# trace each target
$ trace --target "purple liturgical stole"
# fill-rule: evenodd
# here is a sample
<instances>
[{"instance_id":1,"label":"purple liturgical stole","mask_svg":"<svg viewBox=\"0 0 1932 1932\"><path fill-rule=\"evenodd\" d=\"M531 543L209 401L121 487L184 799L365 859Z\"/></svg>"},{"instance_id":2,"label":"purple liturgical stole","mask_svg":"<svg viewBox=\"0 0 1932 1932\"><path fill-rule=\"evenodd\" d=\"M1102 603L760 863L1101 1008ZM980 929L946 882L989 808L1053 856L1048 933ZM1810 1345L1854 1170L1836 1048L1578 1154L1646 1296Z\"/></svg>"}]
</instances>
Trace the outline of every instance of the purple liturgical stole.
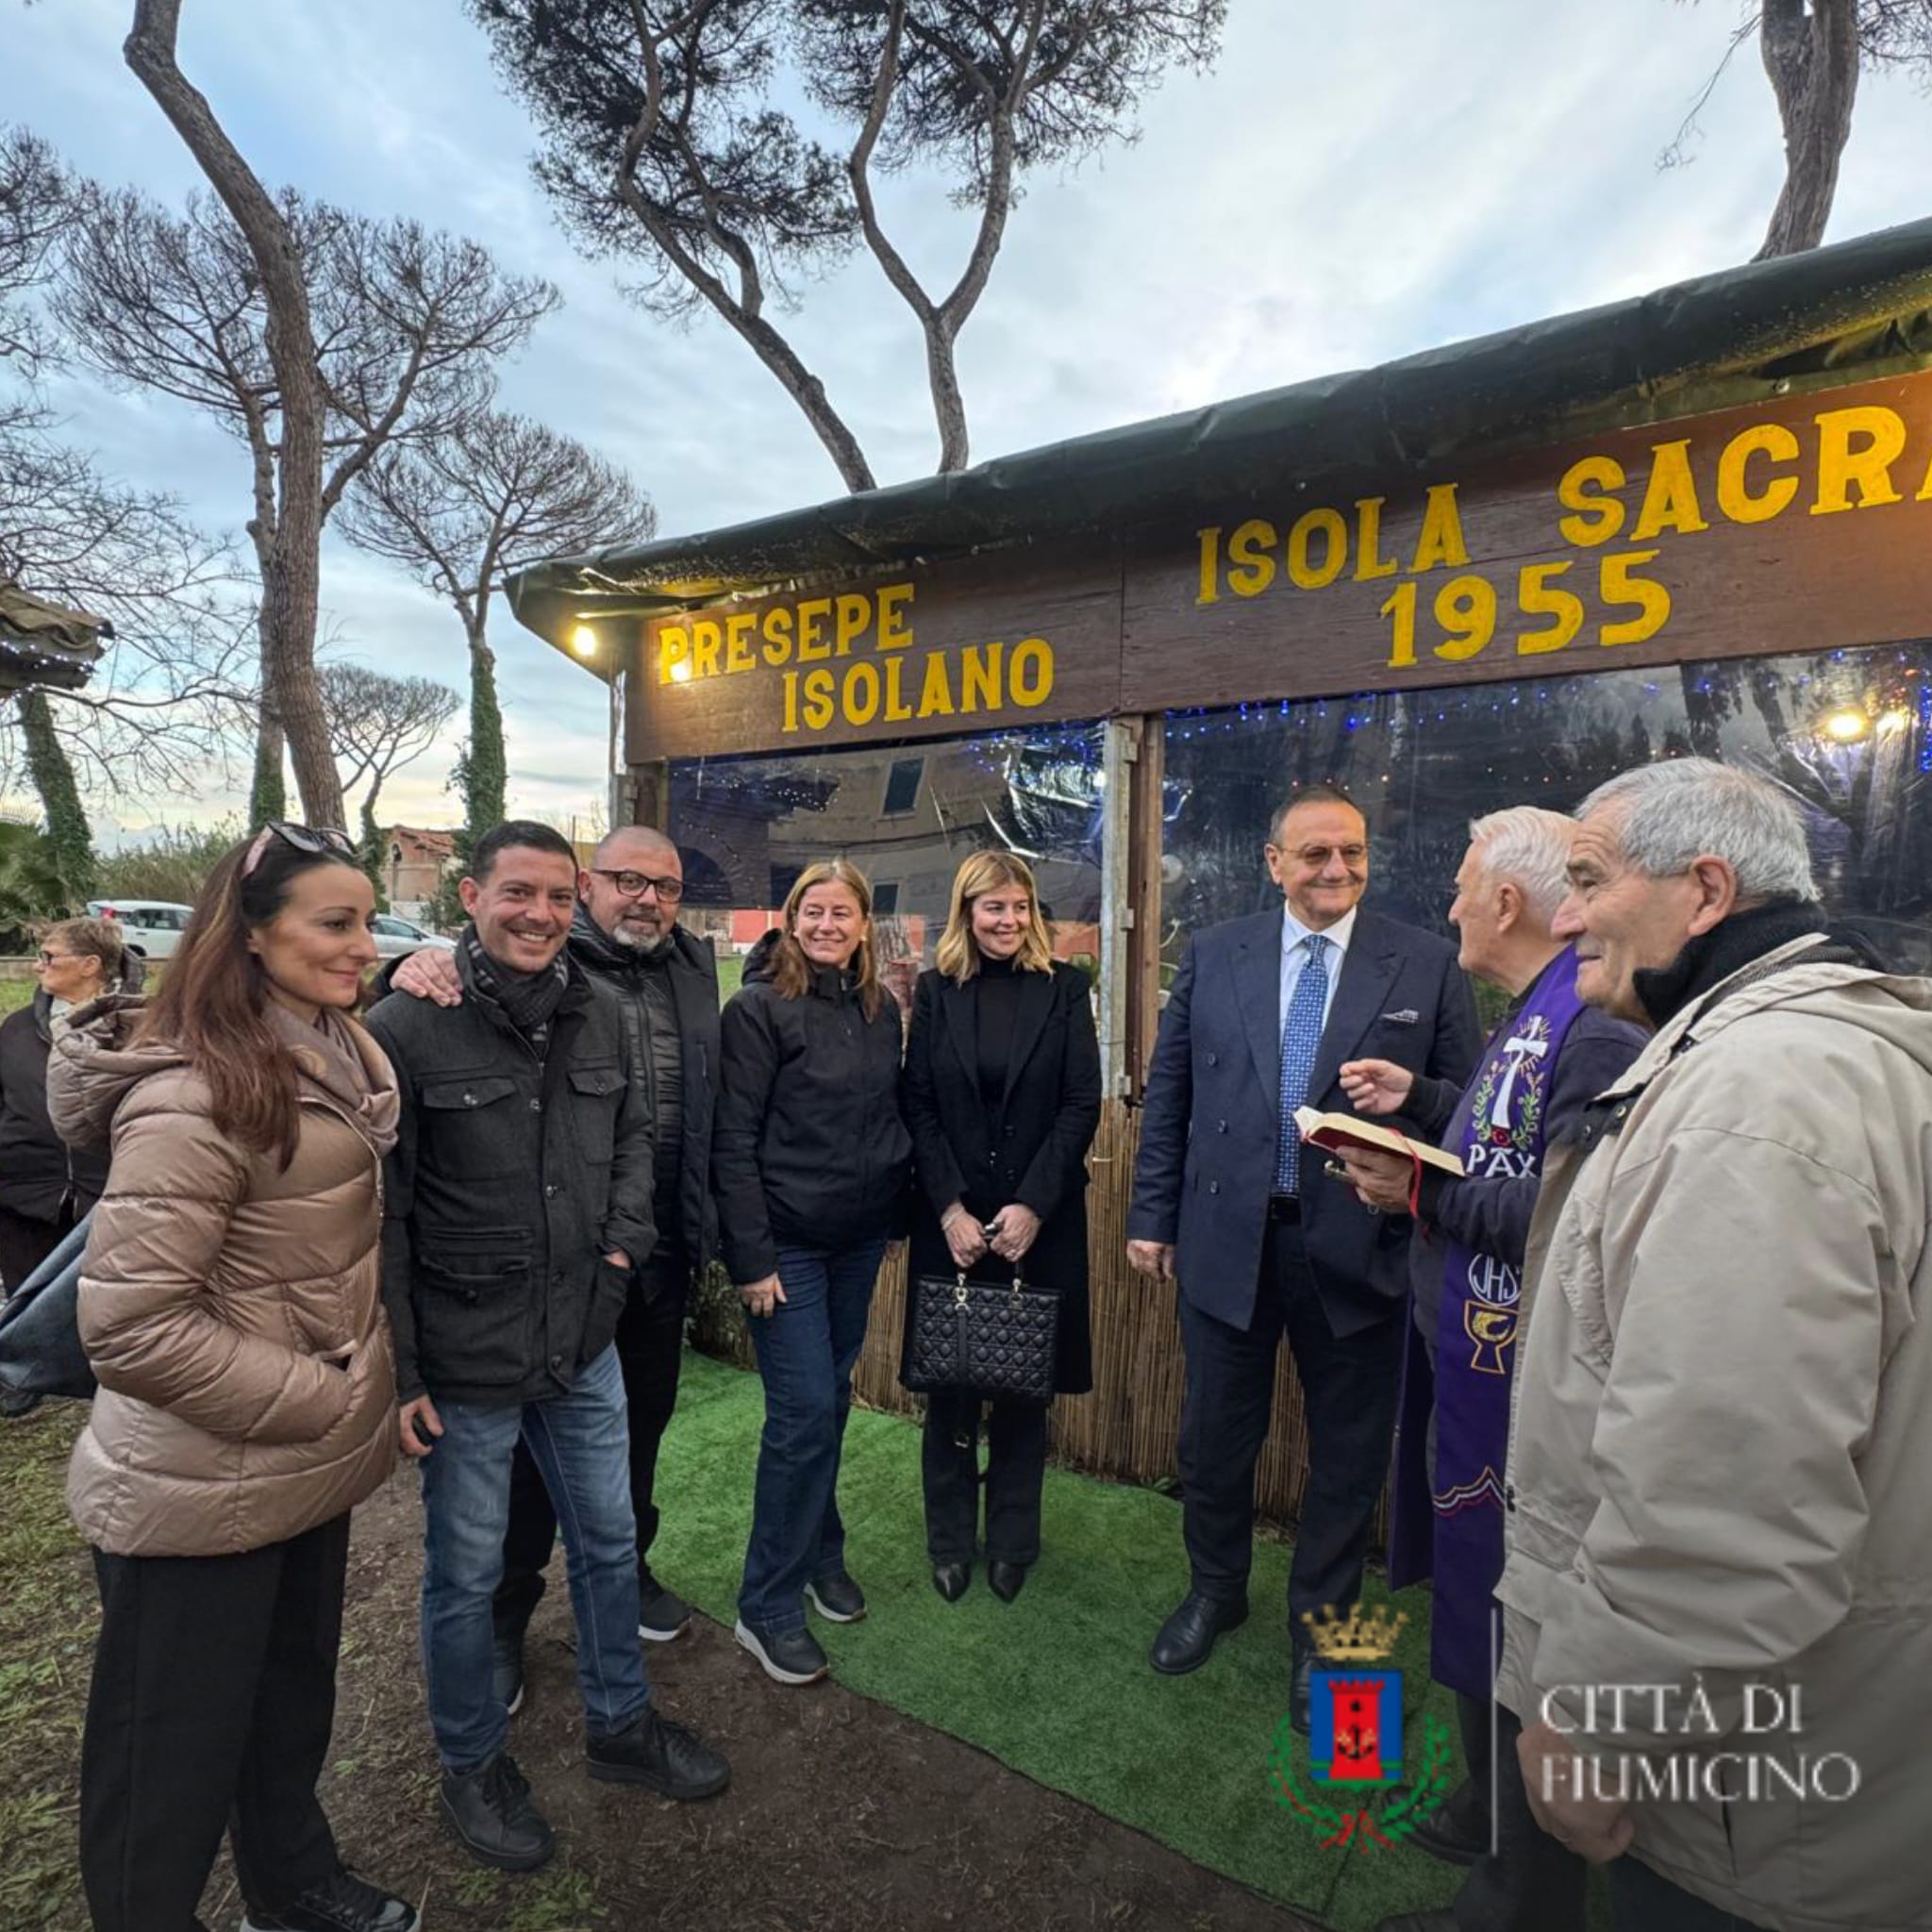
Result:
<instances>
[{"instance_id":1,"label":"purple liturgical stole","mask_svg":"<svg viewBox=\"0 0 1932 1932\"><path fill-rule=\"evenodd\" d=\"M1435 1361L1435 1464L1432 1484L1432 1674L1438 1682L1486 1700L1492 1686L1491 1630L1493 1591L1503 1564L1503 1487L1521 1284L1516 1266L1446 1239ZM1458 1154L1471 1179L1520 1177L1541 1173L1545 1144L1547 1102L1557 1058L1583 1006L1575 991L1577 958L1567 948L1546 966L1522 1005L1491 1038L1442 1138L1442 1147Z\"/></svg>"}]
</instances>

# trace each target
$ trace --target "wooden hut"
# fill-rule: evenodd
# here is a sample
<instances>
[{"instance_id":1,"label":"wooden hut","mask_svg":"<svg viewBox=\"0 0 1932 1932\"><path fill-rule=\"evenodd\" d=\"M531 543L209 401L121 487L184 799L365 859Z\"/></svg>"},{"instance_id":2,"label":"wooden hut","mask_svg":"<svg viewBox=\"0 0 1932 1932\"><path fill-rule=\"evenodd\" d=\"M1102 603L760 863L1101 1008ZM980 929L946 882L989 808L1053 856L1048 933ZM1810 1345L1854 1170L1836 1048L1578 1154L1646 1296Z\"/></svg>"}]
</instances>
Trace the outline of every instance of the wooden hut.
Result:
<instances>
[{"instance_id":1,"label":"wooden hut","mask_svg":"<svg viewBox=\"0 0 1932 1932\"><path fill-rule=\"evenodd\" d=\"M1694 752L1763 771L1801 802L1830 909L1863 921L1904 963L1932 967L1932 221L1360 371L1260 393L734 527L532 568L511 585L519 619L610 689L614 820L664 826L683 848L692 916L774 908L808 858L842 849L868 868L902 972L929 958L958 861L979 845L1006 844L1035 862L1064 956L1091 960L1108 1084L1091 1198L1097 1389L1056 1410L1057 1454L1076 1468L1147 1481L1170 1473L1181 1382L1174 1301L1127 1271L1121 1249L1139 1095L1167 977L1188 931L1272 903L1260 853L1272 806L1303 781L1337 778L1363 804L1372 834L1371 906L1441 929L1471 815L1518 802L1564 808L1630 763ZM1300 1405L1288 1369L1263 1470L1263 1512L1291 1519L1301 1461ZM906 1407L892 1375L902 1283L888 1279L859 1374L866 1400Z\"/></svg>"}]
</instances>

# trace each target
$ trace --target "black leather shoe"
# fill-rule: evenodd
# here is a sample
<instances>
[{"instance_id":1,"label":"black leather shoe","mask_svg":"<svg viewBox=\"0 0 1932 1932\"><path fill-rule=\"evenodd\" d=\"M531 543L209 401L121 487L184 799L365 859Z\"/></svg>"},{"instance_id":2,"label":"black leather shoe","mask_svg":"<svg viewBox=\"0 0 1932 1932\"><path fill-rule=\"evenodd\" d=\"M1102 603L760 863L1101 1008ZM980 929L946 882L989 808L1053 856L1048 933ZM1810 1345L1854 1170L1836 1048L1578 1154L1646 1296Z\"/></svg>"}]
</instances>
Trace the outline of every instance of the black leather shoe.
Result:
<instances>
[{"instance_id":1,"label":"black leather shoe","mask_svg":"<svg viewBox=\"0 0 1932 1932\"><path fill-rule=\"evenodd\" d=\"M862 1591L853 1578L842 1569L829 1575L810 1580L806 1587L806 1595L810 1604L830 1622L846 1624L863 1620L868 1607Z\"/></svg>"},{"instance_id":2,"label":"black leather shoe","mask_svg":"<svg viewBox=\"0 0 1932 1932\"><path fill-rule=\"evenodd\" d=\"M545 1863L555 1851L554 1834L529 1798L529 1786L508 1753L502 1753L476 1772L461 1775L444 1774L441 1785L441 1805L444 1815L465 1846L480 1861L507 1871L529 1871Z\"/></svg>"},{"instance_id":3,"label":"black leather shoe","mask_svg":"<svg viewBox=\"0 0 1932 1932\"><path fill-rule=\"evenodd\" d=\"M1409 1838L1417 1846L1441 1860L1462 1866L1471 1865L1489 1852L1491 1831L1488 1808L1474 1785L1465 1780L1438 1809L1417 1821Z\"/></svg>"},{"instance_id":4,"label":"black leather shoe","mask_svg":"<svg viewBox=\"0 0 1932 1932\"><path fill-rule=\"evenodd\" d=\"M691 1730L658 1715L655 1708L647 1706L642 1715L625 1730L605 1736L591 1736L587 1742L587 1769L591 1779L643 1786L674 1800L688 1802L714 1796L729 1783L729 1767L722 1756L704 1744Z\"/></svg>"},{"instance_id":5,"label":"black leather shoe","mask_svg":"<svg viewBox=\"0 0 1932 1932\"><path fill-rule=\"evenodd\" d=\"M1439 1908L1392 1916L1378 1924L1376 1932L1461 1932L1460 1923L1452 1909Z\"/></svg>"},{"instance_id":6,"label":"black leather shoe","mask_svg":"<svg viewBox=\"0 0 1932 1932\"><path fill-rule=\"evenodd\" d=\"M242 1932L415 1932L419 1920L416 1908L340 1869L328 1878L306 1890L294 1900L275 1910L246 1909Z\"/></svg>"},{"instance_id":7,"label":"black leather shoe","mask_svg":"<svg viewBox=\"0 0 1932 1932\"><path fill-rule=\"evenodd\" d=\"M1165 1622L1152 1647L1149 1660L1154 1670L1165 1674L1183 1674L1195 1670L1208 1660L1219 1636L1239 1627L1249 1616L1246 1598L1219 1599L1192 1590Z\"/></svg>"},{"instance_id":8,"label":"black leather shoe","mask_svg":"<svg viewBox=\"0 0 1932 1932\"><path fill-rule=\"evenodd\" d=\"M1010 1603L1015 1599L1024 1586L1026 1576L1026 1566L1000 1559L991 1559L988 1566L988 1584L995 1595L1005 1602Z\"/></svg>"},{"instance_id":9,"label":"black leather shoe","mask_svg":"<svg viewBox=\"0 0 1932 1932\"><path fill-rule=\"evenodd\" d=\"M1311 1727L1312 1674L1315 1663L1315 1652L1298 1647L1294 1649L1291 1696L1291 1724L1295 1733L1307 1737Z\"/></svg>"},{"instance_id":10,"label":"black leather shoe","mask_svg":"<svg viewBox=\"0 0 1932 1932\"><path fill-rule=\"evenodd\" d=\"M735 1640L754 1656L770 1677L781 1684L800 1687L825 1677L830 1665L823 1650L808 1629L800 1628L780 1633L756 1630L740 1619L735 1625Z\"/></svg>"},{"instance_id":11,"label":"black leather shoe","mask_svg":"<svg viewBox=\"0 0 1932 1932\"><path fill-rule=\"evenodd\" d=\"M525 1699L524 1651L522 1633L497 1632L492 1640L492 1692L505 1705L508 1714L514 1717L522 1707Z\"/></svg>"},{"instance_id":12,"label":"black leather shoe","mask_svg":"<svg viewBox=\"0 0 1932 1932\"><path fill-rule=\"evenodd\" d=\"M935 1562L932 1571L934 1588L948 1603L957 1602L965 1592L971 1583L972 1568L970 1562L961 1561Z\"/></svg>"}]
</instances>

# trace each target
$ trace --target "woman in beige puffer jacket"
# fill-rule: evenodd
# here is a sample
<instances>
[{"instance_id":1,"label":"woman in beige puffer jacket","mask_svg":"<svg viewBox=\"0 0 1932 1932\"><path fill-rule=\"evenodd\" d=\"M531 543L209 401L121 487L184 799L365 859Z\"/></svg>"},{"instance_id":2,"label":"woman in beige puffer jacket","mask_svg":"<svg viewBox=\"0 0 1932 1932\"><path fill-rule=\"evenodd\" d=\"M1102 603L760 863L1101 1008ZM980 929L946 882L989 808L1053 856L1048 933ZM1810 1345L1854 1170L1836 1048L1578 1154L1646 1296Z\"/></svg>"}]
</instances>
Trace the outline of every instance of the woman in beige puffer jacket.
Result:
<instances>
[{"instance_id":1,"label":"woman in beige puffer jacket","mask_svg":"<svg viewBox=\"0 0 1932 1932\"><path fill-rule=\"evenodd\" d=\"M398 1097L388 1059L350 1014L375 949L368 931L374 894L340 836L278 825L231 852L215 870L155 1000L108 999L79 1010L55 1043L49 1109L64 1139L111 1146L111 1166L83 1260L78 1324L101 1389L70 1468L69 1506L93 1551L104 1607L82 1753L81 1873L97 1932L194 1932L198 1899L229 1821L250 1932L342 1926L357 1932L409 1932L414 1910L344 1873L314 1791L330 1734L351 1507L381 1484L394 1460L394 1369L378 1291L382 1157L394 1141Z\"/></svg>"}]
</instances>

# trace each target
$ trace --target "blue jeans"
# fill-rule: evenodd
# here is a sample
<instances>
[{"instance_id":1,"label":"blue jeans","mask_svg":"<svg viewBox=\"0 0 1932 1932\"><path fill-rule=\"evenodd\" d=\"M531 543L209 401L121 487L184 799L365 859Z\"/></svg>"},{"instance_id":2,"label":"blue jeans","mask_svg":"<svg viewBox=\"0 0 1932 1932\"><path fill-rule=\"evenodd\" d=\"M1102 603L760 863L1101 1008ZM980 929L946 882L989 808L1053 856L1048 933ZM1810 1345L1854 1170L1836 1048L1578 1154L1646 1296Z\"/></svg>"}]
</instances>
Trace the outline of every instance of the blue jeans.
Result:
<instances>
[{"instance_id":1,"label":"blue jeans","mask_svg":"<svg viewBox=\"0 0 1932 1932\"><path fill-rule=\"evenodd\" d=\"M429 1712L440 1756L447 1772L459 1774L483 1767L501 1751L509 1719L491 1687L492 1596L501 1578L513 1454L521 1433L558 1507L568 1557L567 1573L578 1636L577 1670L589 1729L599 1736L623 1730L642 1713L650 1700L638 1636L639 1592L624 1388L614 1345L582 1370L570 1392L515 1407L438 1403L443 1432L421 1466L425 1514L422 1634Z\"/></svg>"},{"instance_id":2,"label":"blue jeans","mask_svg":"<svg viewBox=\"0 0 1932 1932\"><path fill-rule=\"evenodd\" d=\"M756 1476L753 1519L739 1603L741 1621L762 1634L778 1634L805 1626L804 1588L808 1581L843 1569L844 1532L835 1496L844 1430L851 1405L850 1375L864 1341L872 1297L886 1244L882 1239L838 1250L778 1246L777 1270L785 1297L769 1317L748 1317L765 1392L766 1410Z\"/></svg>"}]
</instances>

